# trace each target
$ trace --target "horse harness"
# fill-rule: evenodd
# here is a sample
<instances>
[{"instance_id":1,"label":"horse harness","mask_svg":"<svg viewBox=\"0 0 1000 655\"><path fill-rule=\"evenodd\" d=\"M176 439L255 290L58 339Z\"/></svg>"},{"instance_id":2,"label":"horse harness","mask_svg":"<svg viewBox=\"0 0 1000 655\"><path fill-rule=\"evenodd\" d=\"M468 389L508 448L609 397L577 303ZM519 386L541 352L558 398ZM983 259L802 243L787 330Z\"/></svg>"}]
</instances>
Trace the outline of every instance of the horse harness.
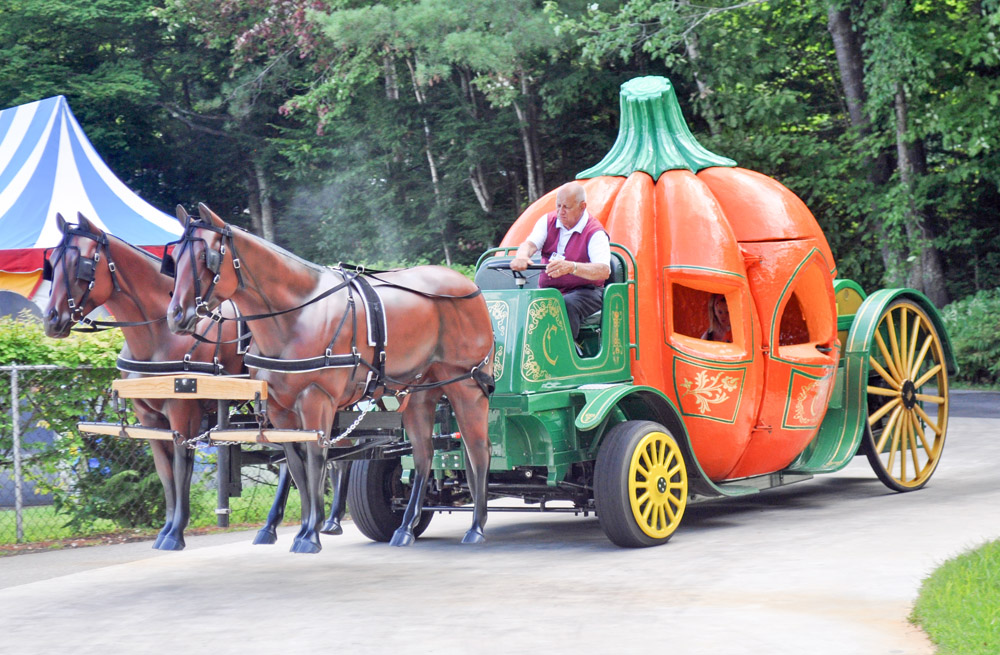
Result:
<instances>
[{"instance_id":1,"label":"horse harness","mask_svg":"<svg viewBox=\"0 0 1000 655\"><path fill-rule=\"evenodd\" d=\"M483 370L492 356L492 351L469 372L448 380L423 384L409 384L386 375L386 318L383 302L368 277L375 279L383 286L389 286L431 298L464 300L477 297L482 293L480 289L462 296L433 294L388 282L366 272L360 267L350 270L339 265L330 268L341 276L343 281L298 306L274 312L228 318L209 308L208 301L221 276L221 263L226 252L226 240L231 250L239 288L245 288L240 260L230 225L219 227L206 222L191 222L179 242L179 253L188 252L191 259L195 288L196 313L200 316L207 316L218 322L233 320L244 322L272 317L296 311L321 300L343 289L347 290L348 309L344 313L323 355L304 359L283 359L245 353L243 362L249 368L286 373L302 373L331 368L353 368L352 377L363 365L368 372L362 397L357 402L373 399L380 389L398 397L417 391L429 390L470 378L474 379L488 397L495 388L494 378ZM365 306L368 326L368 345L374 349L373 361L366 361L357 350L357 310L354 295L356 290ZM194 247L187 247L198 239L205 245L205 266L215 276L203 295L199 278L196 273ZM333 354L333 347L345 324L349 314L352 320L351 352L347 354ZM223 237L219 250L214 250L203 238L191 236L194 227L215 232ZM164 256L161 272L176 277L176 263L173 257ZM398 386L402 389L390 389L388 385Z\"/></svg>"},{"instance_id":2,"label":"horse harness","mask_svg":"<svg viewBox=\"0 0 1000 655\"><path fill-rule=\"evenodd\" d=\"M100 261L102 251L107 261L111 278L115 291L121 293L122 289L117 276L117 268L112 258L107 234L97 234L78 225L65 229L61 243L54 248L54 263L46 256L43 267L42 279L53 283L55 266L59 265L63 267L67 304L71 312L71 319L86 327L73 329L78 332L96 332L125 327L139 327L165 321L167 316L143 321L103 321L89 319L83 314L83 310L95 285L97 266ZM160 361L140 361L117 357L116 368L122 372L149 375L165 375L181 373L220 375L240 375L240 373L227 373L220 361L221 335L221 322L218 326L219 340L211 342L217 344L212 363L192 360L192 355L198 344L197 340L182 360ZM75 278L87 283L87 287L79 302L73 300L68 258L65 253L69 250L77 251ZM92 258L84 257L77 246L69 244L73 235L93 240L98 246ZM240 324L240 341L245 347L249 334L243 334L245 324ZM204 331L206 335L211 326Z\"/></svg>"}]
</instances>

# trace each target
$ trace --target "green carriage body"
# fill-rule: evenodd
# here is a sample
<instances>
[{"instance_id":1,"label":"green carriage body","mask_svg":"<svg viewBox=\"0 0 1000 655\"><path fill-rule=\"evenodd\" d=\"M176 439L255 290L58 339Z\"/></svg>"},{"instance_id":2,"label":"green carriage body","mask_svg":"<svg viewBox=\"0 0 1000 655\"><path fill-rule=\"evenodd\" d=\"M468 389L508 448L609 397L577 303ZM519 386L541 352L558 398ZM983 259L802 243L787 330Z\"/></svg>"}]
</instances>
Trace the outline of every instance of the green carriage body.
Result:
<instances>
[{"instance_id":1,"label":"green carriage body","mask_svg":"<svg viewBox=\"0 0 1000 655\"><path fill-rule=\"evenodd\" d=\"M595 468L605 442L617 427L643 422L662 427L675 439L687 470L686 503L744 495L840 470L862 452L868 430L870 358L880 321L894 302L904 300L924 310L940 337L948 372L955 371L950 345L937 311L921 293L908 289L881 290L867 297L855 282L836 280L841 353L832 392L818 434L788 467L767 474L732 480L713 481L701 470L682 413L663 391L633 382L631 359L641 357L641 344L637 342L636 313L640 311L632 254L615 245L616 275L606 286L603 310L584 323L578 345L570 337L564 301L556 289L540 289L530 281L518 288L508 272L489 271L489 263L509 261L511 250L495 249L482 256L476 273L493 320L495 344L494 360L496 388L490 400L489 430L492 452L489 489L492 498L509 497L526 501L523 509L584 512L597 511ZM428 511L451 509L469 500L465 483L465 455L457 438L436 452L432 465L438 491L450 486L452 493L430 494ZM650 545L664 541L641 535L639 540L610 536L621 545ZM450 434L456 427L450 415L443 415L438 426L442 434ZM403 483L409 482L413 459L403 456Z\"/></svg>"}]
</instances>

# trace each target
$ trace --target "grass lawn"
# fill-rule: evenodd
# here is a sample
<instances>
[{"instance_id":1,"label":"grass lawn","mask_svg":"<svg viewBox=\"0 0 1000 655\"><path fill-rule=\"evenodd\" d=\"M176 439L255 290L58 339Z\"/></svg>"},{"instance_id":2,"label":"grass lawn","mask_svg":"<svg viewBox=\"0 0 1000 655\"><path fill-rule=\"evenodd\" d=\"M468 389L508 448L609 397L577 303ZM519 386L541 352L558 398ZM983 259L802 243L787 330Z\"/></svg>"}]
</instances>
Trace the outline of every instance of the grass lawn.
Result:
<instances>
[{"instance_id":1,"label":"grass lawn","mask_svg":"<svg viewBox=\"0 0 1000 655\"><path fill-rule=\"evenodd\" d=\"M918 599L910 618L924 629L938 648L937 655L995 655L1000 652L1000 541L993 541L944 563L923 582Z\"/></svg>"}]
</instances>

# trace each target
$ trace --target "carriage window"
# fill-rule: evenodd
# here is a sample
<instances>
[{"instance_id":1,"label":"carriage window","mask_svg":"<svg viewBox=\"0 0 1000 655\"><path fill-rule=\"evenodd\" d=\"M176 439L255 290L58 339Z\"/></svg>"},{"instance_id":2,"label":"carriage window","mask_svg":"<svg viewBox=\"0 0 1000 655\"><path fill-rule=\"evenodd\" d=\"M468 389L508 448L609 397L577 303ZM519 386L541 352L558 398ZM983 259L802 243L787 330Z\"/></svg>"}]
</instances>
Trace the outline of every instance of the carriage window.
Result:
<instances>
[{"instance_id":1,"label":"carriage window","mask_svg":"<svg viewBox=\"0 0 1000 655\"><path fill-rule=\"evenodd\" d=\"M673 329L675 333L698 339L732 343L732 331L730 323L728 303L724 295L696 289L675 283L672 288Z\"/></svg>"},{"instance_id":2,"label":"carriage window","mask_svg":"<svg viewBox=\"0 0 1000 655\"><path fill-rule=\"evenodd\" d=\"M778 346L791 346L826 341L832 336L828 331L836 326L836 316L832 311L828 300L831 292L828 273L823 270L821 260L816 258L801 270L794 280L780 317L778 339Z\"/></svg>"},{"instance_id":3,"label":"carriage window","mask_svg":"<svg viewBox=\"0 0 1000 655\"><path fill-rule=\"evenodd\" d=\"M779 337L779 345L784 346L810 342L808 326L802 312L802 306L800 302L798 293L793 293L786 306L781 319Z\"/></svg>"}]
</instances>

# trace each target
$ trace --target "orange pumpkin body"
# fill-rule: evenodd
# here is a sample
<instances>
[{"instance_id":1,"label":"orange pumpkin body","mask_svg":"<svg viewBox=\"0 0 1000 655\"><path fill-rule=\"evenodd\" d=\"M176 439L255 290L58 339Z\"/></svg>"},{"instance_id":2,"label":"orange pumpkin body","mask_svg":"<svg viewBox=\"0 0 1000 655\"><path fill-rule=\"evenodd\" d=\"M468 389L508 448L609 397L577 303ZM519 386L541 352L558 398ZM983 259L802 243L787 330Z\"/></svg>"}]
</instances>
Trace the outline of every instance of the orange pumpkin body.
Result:
<instances>
[{"instance_id":1,"label":"orange pumpkin body","mask_svg":"<svg viewBox=\"0 0 1000 655\"><path fill-rule=\"evenodd\" d=\"M637 257L638 325L639 357L632 360L634 382L656 388L668 396L682 413L697 460L708 477L717 481L770 473L787 467L816 436L832 392L839 352L833 279L836 270L831 251L819 225L804 203L785 187L769 177L729 165L703 167L697 174L686 168L665 169L656 179L641 169L622 175L603 174L580 180L587 193L587 209L607 230L613 242L625 246ZM555 190L533 203L510 228L500 246L516 247L525 239L538 219L555 209ZM712 293L724 296L731 317L732 342L717 342L701 338L708 328Z\"/></svg>"}]
</instances>

